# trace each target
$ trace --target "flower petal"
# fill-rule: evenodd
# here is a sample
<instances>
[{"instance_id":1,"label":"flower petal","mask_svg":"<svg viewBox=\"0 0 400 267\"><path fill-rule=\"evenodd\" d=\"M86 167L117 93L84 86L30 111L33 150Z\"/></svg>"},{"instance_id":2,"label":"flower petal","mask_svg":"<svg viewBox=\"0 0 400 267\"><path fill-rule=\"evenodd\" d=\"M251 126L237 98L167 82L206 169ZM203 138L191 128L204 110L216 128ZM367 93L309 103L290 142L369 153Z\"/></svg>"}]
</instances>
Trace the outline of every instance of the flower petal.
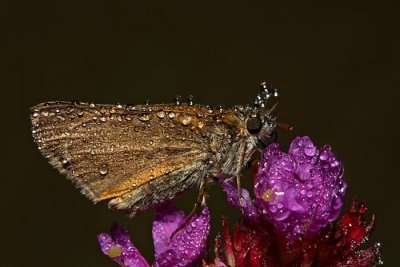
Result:
<instances>
[{"instance_id":1,"label":"flower petal","mask_svg":"<svg viewBox=\"0 0 400 267\"><path fill-rule=\"evenodd\" d=\"M101 233L97 236L102 252L109 257L118 264L123 267L149 267L149 265L131 241L128 232L120 226L116 224L114 224L111 231L111 235L106 233Z\"/></svg>"},{"instance_id":2,"label":"flower petal","mask_svg":"<svg viewBox=\"0 0 400 267\"><path fill-rule=\"evenodd\" d=\"M171 236L180 225L185 222L186 217L183 211L178 210L170 201L157 209L155 213L155 218L153 222L152 234L155 250L155 258L159 257L159 255L169 249L171 238Z\"/></svg>"},{"instance_id":3,"label":"flower petal","mask_svg":"<svg viewBox=\"0 0 400 267\"><path fill-rule=\"evenodd\" d=\"M185 225L172 236L168 236L169 242L165 242L163 245L166 249L156 256L155 262L154 266L186 266L199 259L199 258L204 251L208 237L210 228L210 216L208 208L204 207L200 215L193 215Z\"/></svg>"},{"instance_id":4,"label":"flower petal","mask_svg":"<svg viewBox=\"0 0 400 267\"><path fill-rule=\"evenodd\" d=\"M307 135L303 137L296 137L292 142L289 149L289 154L293 157L297 164L297 167L295 172L301 180L306 180L310 178L311 174L310 172L312 167L316 164L318 157L319 151L312 141Z\"/></svg>"},{"instance_id":5,"label":"flower petal","mask_svg":"<svg viewBox=\"0 0 400 267\"><path fill-rule=\"evenodd\" d=\"M228 203L237 208L242 209L245 217L254 220L258 220L258 213L256 208L253 203L253 202L249 193L245 188L241 188L241 206L238 198L238 190L235 177L225 177L224 175L220 175L219 178L221 184L223 188L223 190L226 194Z\"/></svg>"}]
</instances>

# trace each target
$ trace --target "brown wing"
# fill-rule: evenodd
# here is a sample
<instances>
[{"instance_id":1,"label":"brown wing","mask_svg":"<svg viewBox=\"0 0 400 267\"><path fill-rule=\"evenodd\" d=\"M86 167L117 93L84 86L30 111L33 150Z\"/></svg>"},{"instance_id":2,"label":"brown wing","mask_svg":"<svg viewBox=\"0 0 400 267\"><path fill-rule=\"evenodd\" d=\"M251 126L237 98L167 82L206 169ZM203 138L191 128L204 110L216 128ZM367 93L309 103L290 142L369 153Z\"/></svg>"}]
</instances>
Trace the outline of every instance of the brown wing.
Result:
<instances>
[{"instance_id":1,"label":"brown wing","mask_svg":"<svg viewBox=\"0 0 400 267\"><path fill-rule=\"evenodd\" d=\"M99 105L65 102L52 102L33 106L31 116L33 137L43 155L49 159L50 164L70 179L81 189L83 194L94 201L114 199L114 204L118 204L120 197L130 195L142 186L169 174L184 175L196 174L193 178L200 175L200 167L210 165L212 155L209 144L210 131L214 135L222 134L215 129L216 121L210 116L201 116L207 109L202 106L184 106L162 105L140 106ZM165 190L179 182L162 181L153 184L163 185ZM140 192L145 195L150 193Z\"/></svg>"}]
</instances>

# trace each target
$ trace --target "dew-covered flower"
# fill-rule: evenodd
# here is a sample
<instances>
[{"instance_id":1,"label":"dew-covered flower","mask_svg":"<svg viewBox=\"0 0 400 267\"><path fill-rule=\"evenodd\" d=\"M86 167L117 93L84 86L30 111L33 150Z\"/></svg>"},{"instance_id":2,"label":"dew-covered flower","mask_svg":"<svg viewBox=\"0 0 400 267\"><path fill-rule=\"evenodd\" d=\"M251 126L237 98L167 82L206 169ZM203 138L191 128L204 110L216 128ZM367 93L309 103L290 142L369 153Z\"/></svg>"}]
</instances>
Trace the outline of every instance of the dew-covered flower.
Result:
<instances>
[{"instance_id":1,"label":"dew-covered flower","mask_svg":"<svg viewBox=\"0 0 400 267\"><path fill-rule=\"evenodd\" d=\"M254 191L257 203L261 209L261 213L272 223L277 230L285 232L287 237L295 239L305 235L312 235L337 218L343 205L344 194L346 187L346 182L342 179L343 168L341 163L328 146L318 149L308 136L294 138L288 153L281 152L277 143L270 144L263 153L263 158L259 164L258 172L255 178Z\"/></svg>"},{"instance_id":2,"label":"dew-covered flower","mask_svg":"<svg viewBox=\"0 0 400 267\"><path fill-rule=\"evenodd\" d=\"M210 226L210 215L207 207L203 208L200 215L193 215L187 222L187 216L181 211L176 209L172 204L168 203L157 209L153 226L152 232L155 250L155 262L152 266L191 266L198 263L206 247L206 242L208 238ZM128 232L119 226L115 225L112 229L111 234L105 233L98 234L98 240L100 244L102 252L123 267L146 267L150 265L143 257L131 241Z\"/></svg>"},{"instance_id":3,"label":"dew-covered flower","mask_svg":"<svg viewBox=\"0 0 400 267\"><path fill-rule=\"evenodd\" d=\"M356 267L367 266L376 266L381 263L379 247L379 243L369 248L360 250L360 244L367 239L373 228L375 221L374 216L368 225L365 218L366 204L354 202L350 211L344 215L340 221L333 223L337 218L342 207L346 183L342 178L343 168L341 163L332 152L329 146L318 149L308 136L294 138L288 153L281 152L277 143L270 144L263 152L263 156L254 173L254 189L255 199L252 199L248 191L242 187L239 198L235 179L220 176L220 181L227 196L228 202L242 211L243 217L229 233L225 220L223 224L223 234L216 237L216 262L223 263L229 266L350 266Z\"/></svg>"}]
</instances>

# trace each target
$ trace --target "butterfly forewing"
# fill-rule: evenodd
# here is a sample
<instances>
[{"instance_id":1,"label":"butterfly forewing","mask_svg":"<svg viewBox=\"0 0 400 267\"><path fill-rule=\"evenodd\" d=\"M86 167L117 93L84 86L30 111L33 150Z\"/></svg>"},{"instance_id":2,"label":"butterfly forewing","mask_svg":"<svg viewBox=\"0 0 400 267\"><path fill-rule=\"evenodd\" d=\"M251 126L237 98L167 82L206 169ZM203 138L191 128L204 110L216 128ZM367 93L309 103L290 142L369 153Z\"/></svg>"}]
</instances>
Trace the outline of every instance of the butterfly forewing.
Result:
<instances>
[{"instance_id":1,"label":"butterfly forewing","mask_svg":"<svg viewBox=\"0 0 400 267\"><path fill-rule=\"evenodd\" d=\"M143 206L138 209L144 209L151 204L163 201L157 194L169 192L164 198L172 198L174 194L193 186L210 167L217 169L215 156L217 151L227 140L226 136L238 135L240 120L234 116L225 116L224 121L229 120L225 127L219 117L209 116L209 110L203 106L150 105L136 106L106 105L96 105L84 103L52 102L38 105L32 108L32 130L34 138L42 153L56 169L73 181L85 195L94 201L109 200L119 208L126 208L135 205Z\"/></svg>"}]
</instances>

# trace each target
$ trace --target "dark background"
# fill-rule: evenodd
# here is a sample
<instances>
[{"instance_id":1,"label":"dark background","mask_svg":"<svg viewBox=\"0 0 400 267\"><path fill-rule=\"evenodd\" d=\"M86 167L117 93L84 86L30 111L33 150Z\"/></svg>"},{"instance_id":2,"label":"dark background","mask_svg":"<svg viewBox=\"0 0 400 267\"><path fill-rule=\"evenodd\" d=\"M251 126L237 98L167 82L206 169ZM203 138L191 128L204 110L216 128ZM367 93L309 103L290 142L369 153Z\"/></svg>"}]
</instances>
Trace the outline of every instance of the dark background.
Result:
<instances>
[{"instance_id":1,"label":"dark background","mask_svg":"<svg viewBox=\"0 0 400 267\"><path fill-rule=\"evenodd\" d=\"M294 134L280 131L280 141L286 149L293 136L308 134L320 145L330 144L345 166L345 178L349 184L346 205L355 197L368 202L370 214L377 214L377 227L370 241L381 241L383 248L383 259L386 266L396 266L399 235L398 229L399 151L398 133L399 99L399 27L395 21L400 6L386 1L209 1L151 1L118 0L110 1L39 1L15 2L3 17L6 21L3 37L6 37L7 90L14 98L3 97L10 106L6 108L13 122L13 131L4 130L8 124L3 123L2 128L6 135L2 145L7 156L3 161L1 186L2 266L114 266L100 251L96 239L96 233L108 230L114 221L128 228L136 245L148 259L152 259L151 223L152 210L131 220L101 204L94 205L83 197L71 184L53 169L40 154L32 140L30 132L29 106L49 100L84 100L99 103L141 103L148 98L152 103L169 102L177 94L185 97L193 93L196 103L229 105L251 103L258 91L258 82L268 80L280 88L278 117L297 126ZM212 210L212 234L220 230L221 214L227 215L232 225L239 213L227 205L220 188L217 184L210 191L209 204ZM189 211L197 193L191 192L178 199L177 204Z\"/></svg>"}]
</instances>

